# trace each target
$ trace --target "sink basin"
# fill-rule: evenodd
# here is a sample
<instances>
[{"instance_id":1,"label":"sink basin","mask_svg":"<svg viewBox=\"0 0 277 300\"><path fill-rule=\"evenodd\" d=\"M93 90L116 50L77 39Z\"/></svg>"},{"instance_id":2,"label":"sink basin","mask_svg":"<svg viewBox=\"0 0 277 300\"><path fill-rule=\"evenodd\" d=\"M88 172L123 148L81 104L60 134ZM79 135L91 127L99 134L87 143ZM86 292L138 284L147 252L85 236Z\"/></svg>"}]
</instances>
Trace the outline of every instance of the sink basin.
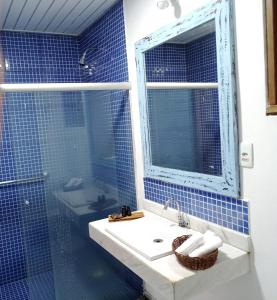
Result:
<instances>
[{"instance_id":1,"label":"sink basin","mask_svg":"<svg viewBox=\"0 0 277 300\"><path fill-rule=\"evenodd\" d=\"M172 248L172 241L178 236L191 233L189 229L180 227L175 223L164 218L145 212L145 217L136 220L108 223L105 228L107 232L115 237L123 243L131 248L146 258L151 261L155 260L173 253Z\"/></svg>"}]
</instances>

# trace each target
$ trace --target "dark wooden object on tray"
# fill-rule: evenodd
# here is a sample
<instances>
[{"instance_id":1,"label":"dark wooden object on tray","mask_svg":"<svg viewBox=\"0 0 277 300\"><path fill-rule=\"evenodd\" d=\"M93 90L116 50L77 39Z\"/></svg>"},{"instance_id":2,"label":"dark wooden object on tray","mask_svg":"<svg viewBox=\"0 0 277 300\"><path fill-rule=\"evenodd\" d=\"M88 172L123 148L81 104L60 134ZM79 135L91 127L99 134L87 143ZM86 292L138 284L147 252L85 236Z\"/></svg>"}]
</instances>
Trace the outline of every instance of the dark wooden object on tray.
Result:
<instances>
[{"instance_id":1,"label":"dark wooden object on tray","mask_svg":"<svg viewBox=\"0 0 277 300\"><path fill-rule=\"evenodd\" d=\"M124 218L121 214L116 214L110 215L108 216L108 220L109 222L124 221L136 219L144 217L144 213L139 211L134 211L136 212L131 212L133 213L129 216L125 216Z\"/></svg>"}]
</instances>

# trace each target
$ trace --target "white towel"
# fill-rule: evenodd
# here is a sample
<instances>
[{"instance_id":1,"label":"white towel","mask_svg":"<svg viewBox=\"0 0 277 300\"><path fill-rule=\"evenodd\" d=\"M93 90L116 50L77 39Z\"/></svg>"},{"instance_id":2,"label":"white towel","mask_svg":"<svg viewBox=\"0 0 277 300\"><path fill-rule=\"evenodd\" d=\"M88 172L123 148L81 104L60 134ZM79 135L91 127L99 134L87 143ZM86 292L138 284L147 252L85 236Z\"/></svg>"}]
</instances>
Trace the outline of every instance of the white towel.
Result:
<instances>
[{"instance_id":1,"label":"white towel","mask_svg":"<svg viewBox=\"0 0 277 300\"><path fill-rule=\"evenodd\" d=\"M205 243L193 251L188 255L191 257L200 257L213 251L222 246L223 242L222 242L221 238L215 235L208 234L205 238L203 236L204 242Z\"/></svg>"},{"instance_id":2,"label":"white towel","mask_svg":"<svg viewBox=\"0 0 277 300\"><path fill-rule=\"evenodd\" d=\"M193 251L204 243L203 235L201 233L197 232L190 237L182 244L178 247L175 251L183 255L187 255Z\"/></svg>"},{"instance_id":3,"label":"white towel","mask_svg":"<svg viewBox=\"0 0 277 300\"><path fill-rule=\"evenodd\" d=\"M203 236L204 240L204 243L206 239L210 236L215 236L216 235L213 231L209 230L207 230Z\"/></svg>"}]
</instances>

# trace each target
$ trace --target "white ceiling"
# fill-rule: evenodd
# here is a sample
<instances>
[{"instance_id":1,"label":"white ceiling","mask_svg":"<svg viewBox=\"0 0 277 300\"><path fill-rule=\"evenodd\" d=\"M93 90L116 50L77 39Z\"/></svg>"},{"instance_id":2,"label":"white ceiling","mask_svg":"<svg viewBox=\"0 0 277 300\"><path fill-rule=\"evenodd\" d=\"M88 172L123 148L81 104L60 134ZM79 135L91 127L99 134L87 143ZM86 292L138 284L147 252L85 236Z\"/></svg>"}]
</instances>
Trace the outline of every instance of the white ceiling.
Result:
<instances>
[{"instance_id":1,"label":"white ceiling","mask_svg":"<svg viewBox=\"0 0 277 300\"><path fill-rule=\"evenodd\" d=\"M0 29L7 30L27 31L31 32L52 33L78 35L84 31L89 26L99 19L117 0L0 0Z\"/></svg>"},{"instance_id":2,"label":"white ceiling","mask_svg":"<svg viewBox=\"0 0 277 300\"><path fill-rule=\"evenodd\" d=\"M208 22L203 24L190 30L183 33L175 37L168 41L167 42L167 43L186 44L190 42L200 38L216 31L215 27L215 23L214 21L210 21Z\"/></svg>"}]
</instances>

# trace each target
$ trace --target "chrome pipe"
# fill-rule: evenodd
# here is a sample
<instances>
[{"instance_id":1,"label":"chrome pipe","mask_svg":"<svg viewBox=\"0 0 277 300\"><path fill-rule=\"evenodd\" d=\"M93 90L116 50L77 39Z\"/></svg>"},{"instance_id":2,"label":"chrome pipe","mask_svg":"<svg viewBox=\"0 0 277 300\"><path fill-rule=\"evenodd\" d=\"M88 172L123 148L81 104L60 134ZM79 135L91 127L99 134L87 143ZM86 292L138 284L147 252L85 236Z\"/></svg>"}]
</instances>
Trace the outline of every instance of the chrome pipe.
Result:
<instances>
[{"instance_id":1,"label":"chrome pipe","mask_svg":"<svg viewBox=\"0 0 277 300\"><path fill-rule=\"evenodd\" d=\"M19 179L11 180L0 182L0 187L3 187L12 185L16 185L29 183L33 183L43 181L49 176L48 172L43 172L42 176L30 177L32 178Z\"/></svg>"}]
</instances>

